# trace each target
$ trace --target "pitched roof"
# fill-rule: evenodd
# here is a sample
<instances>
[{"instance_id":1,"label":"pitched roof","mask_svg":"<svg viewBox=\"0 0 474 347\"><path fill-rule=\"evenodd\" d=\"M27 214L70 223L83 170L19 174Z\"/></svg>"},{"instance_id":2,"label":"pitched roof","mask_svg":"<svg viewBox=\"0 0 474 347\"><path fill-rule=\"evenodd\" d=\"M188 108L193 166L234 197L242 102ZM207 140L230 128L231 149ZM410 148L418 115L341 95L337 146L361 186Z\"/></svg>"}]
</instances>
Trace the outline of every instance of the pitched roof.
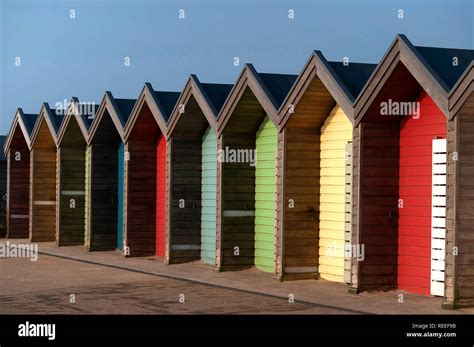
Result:
<instances>
[{"instance_id":1,"label":"pitched roof","mask_svg":"<svg viewBox=\"0 0 474 347\"><path fill-rule=\"evenodd\" d=\"M114 99L119 111L119 115L122 126L124 128L130 116L134 106L136 102L136 99L118 99L116 98Z\"/></svg>"},{"instance_id":2,"label":"pitched roof","mask_svg":"<svg viewBox=\"0 0 474 347\"><path fill-rule=\"evenodd\" d=\"M38 114L28 114L20 113L20 115L23 119L25 126L28 132L28 135L31 136L31 134L35 125L36 121L38 117Z\"/></svg>"},{"instance_id":3,"label":"pitched roof","mask_svg":"<svg viewBox=\"0 0 474 347\"><path fill-rule=\"evenodd\" d=\"M465 75L466 70L473 60L474 56L474 50L446 48L414 46L405 35L399 34L395 38L383 57L372 74L370 78L355 101L356 125L360 122L386 82L395 70L394 67L401 63L410 74L420 87L427 91L430 96L438 107L448 118L452 117L449 95L458 84L458 80ZM453 58L458 57L458 65L453 65Z\"/></svg>"},{"instance_id":4,"label":"pitched roof","mask_svg":"<svg viewBox=\"0 0 474 347\"><path fill-rule=\"evenodd\" d=\"M231 84L204 83L201 83L201 86L204 90L205 94L207 94L209 101L212 105L217 113L216 112L216 117L217 117L232 88Z\"/></svg>"},{"instance_id":5,"label":"pitched roof","mask_svg":"<svg viewBox=\"0 0 474 347\"><path fill-rule=\"evenodd\" d=\"M177 103L185 105L194 98L207 121L208 125L215 130L217 123L217 119L219 116L220 111L226 100L233 86L228 84L210 83L201 83L197 75L191 74L187 81L183 90L180 94ZM175 107L167 124L167 137L171 136L184 113L180 109Z\"/></svg>"},{"instance_id":6,"label":"pitched roof","mask_svg":"<svg viewBox=\"0 0 474 347\"><path fill-rule=\"evenodd\" d=\"M349 63L348 65L344 65L344 63L340 62L329 61L328 63L345 86L349 92L348 96L353 103L356 98L362 89L374 70L377 64L359 63Z\"/></svg>"},{"instance_id":7,"label":"pitched roof","mask_svg":"<svg viewBox=\"0 0 474 347\"><path fill-rule=\"evenodd\" d=\"M154 94L157 99L162 107L164 111L162 115L163 119L167 122L179 98L180 94L179 92L161 91L155 91Z\"/></svg>"},{"instance_id":8,"label":"pitched roof","mask_svg":"<svg viewBox=\"0 0 474 347\"><path fill-rule=\"evenodd\" d=\"M474 50L462 49L447 48L429 47L415 46L416 49L421 55L429 66L440 78L447 88L447 90L451 90L465 70L474 59ZM453 59L455 56L458 60L457 65L453 65Z\"/></svg>"},{"instance_id":9,"label":"pitched roof","mask_svg":"<svg viewBox=\"0 0 474 347\"><path fill-rule=\"evenodd\" d=\"M298 77L298 75L285 74L265 73L258 73L259 76L264 85L271 95L276 103L275 109L278 109L281 105L291 88Z\"/></svg>"},{"instance_id":10,"label":"pitched roof","mask_svg":"<svg viewBox=\"0 0 474 347\"><path fill-rule=\"evenodd\" d=\"M333 106L335 101L342 108L349 120L354 121L354 102L365 84L375 69L376 64L360 63L350 63L346 66L341 62L328 61L320 51L313 51L281 105L278 111L279 119L279 129L282 130L288 121L294 114L291 110L290 106L295 106L300 102L307 89L312 87L314 79L319 80L327 91L327 95L319 98L321 113L318 117L322 117L325 109Z\"/></svg>"},{"instance_id":11,"label":"pitched roof","mask_svg":"<svg viewBox=\"0 0 474 347\"><path fill-rule=\"evenodd\" d=\"M62 122L64 119L64 117L65 111L61 109L51 109L50 119L55 131L55 135L57 135L61 126Z\"/></svg>"},{"instance_id":12,"label":"pitched roof","mask_svg":"<svg viewBox=\"0 0 474 347\"><path fill-rule=\"evenodd\" d=\"M252 64L245 64L245 65L220 110L218 115L217 132L219 137L222 134L240 99L246 93L242 92L248 87L251 91L264 111L276 126L278 123L278 111L281 106L287 95L294 85L298 77L297 75L288 74L262 73L257 72Z\"/></svg>"},{"instance_id":13,"label":"pitched roof","mask_svg":"<svg viewBox=\"0 0 474 347\"><path fill-rule=\"evenodd\" d=\"M82 120L84 125L86 126L87 130L89 130L95 116L96 115L100 105L95 103L89 106L93 109L92 110L94 117L90 118L90 115L82 113L81 111L80 116L80 117Z\"/></svg>"},{"instance_id":14,"label":"pitched roof","mask_svg":"<svg viewBox=\"0 0 474 347\"><path fill-rule=\"evenodd\" d=\"M67 113L64 117L63 121L58 133L58 138L57 145L60 146L63 140L66 135L66 131L70 123L70 119L74 117L78 125L85 140L87 141L89 134L89 130L95 116L97 112L99 105L92 103L80 103L78 97L72 97L71 101L70 101Z\"/></svg>"},{"instance_id":15,"label":"pitched roof","mask_svg":"<svg viewBox=\"0 0 474 347\"><path fill-rule=\"evenodd\" d=\"M6 141L3 147L5 155L9 148L15 131L17 126L20 126L21 131L26 143L29 148L31 148L31 139L32 135L38 116L39 115L33 114L24 114L22 109L18 108L13 119L12 124L8 133Z\"/></svg>"}]
</instances>

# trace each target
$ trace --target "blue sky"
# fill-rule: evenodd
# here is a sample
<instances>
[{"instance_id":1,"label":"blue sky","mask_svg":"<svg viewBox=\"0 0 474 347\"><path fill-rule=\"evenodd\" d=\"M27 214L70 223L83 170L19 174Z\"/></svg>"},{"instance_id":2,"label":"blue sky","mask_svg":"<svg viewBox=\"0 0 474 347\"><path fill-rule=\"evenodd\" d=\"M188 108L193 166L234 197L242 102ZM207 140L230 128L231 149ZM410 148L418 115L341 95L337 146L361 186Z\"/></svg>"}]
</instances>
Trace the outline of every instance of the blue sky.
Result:
<instances>
[{"instance_id":1,"label":"blue sky","mask_svg":"<svg viewBox=\"0 0 474 347\"><path fill-rule=\"evenodd\" d=\"M81 101L100 102L105 90L111 90L115 97L136 98L145 81L151 82L156 90L168 90L181 91L189 74L196 73L202 82L234 83L245 62L253 63L259 72L299 73L313 49L320 49L329 60L340 60L346 56L355 62L378 62L397 33L404 33L416 45L474 49L474 0L334 0L330 1L304 0L168 0L83 0L79 1L57 0L0 0L0 133L8 132L16 107L22 107L26 113L37 113L43 101L53 104L76 95ZM241 66L234 66L234 57L240 57ZM294 9L295 19L289 19L287 12ZM404 19L398 19L398 9L404 10ZM185 19L178 18L180 9L185 10ZM130 57L130 66L124 66L124 57ZM21 57L21 66L14 65L16 57ZM75 11L75 19L70 19L70 9Z\"/></svg>"}]
</instances>

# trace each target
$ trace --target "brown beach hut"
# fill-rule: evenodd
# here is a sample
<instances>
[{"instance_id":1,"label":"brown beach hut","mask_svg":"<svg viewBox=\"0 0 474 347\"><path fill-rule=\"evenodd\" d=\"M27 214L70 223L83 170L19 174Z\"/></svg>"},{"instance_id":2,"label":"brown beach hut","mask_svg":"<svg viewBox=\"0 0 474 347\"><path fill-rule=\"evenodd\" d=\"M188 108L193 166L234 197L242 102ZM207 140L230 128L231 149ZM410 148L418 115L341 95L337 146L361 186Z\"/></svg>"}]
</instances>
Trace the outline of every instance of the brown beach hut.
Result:
<instances>
[{"instance_id":1,"label":"brown beach hut","mask_svg":"<svg viewBox=\"0 0 474 347\"><path fill-rule=\"evenodd\" d=\"M124 191L124 239L129 251L129 256L148 256L155 255L164 258L165 254L165 225L166 167L166 135L167 129L166 124L179 96L179 92L155 91L150 83L146 83L142 90L124 129L125 151L128 157L125 162Z\"/></svg>"},{"instance_id":2,"label":"brown beach hut","mask_svg":"<svg viewBox=\"0 0 474 347\"><path fill-rule=\"evenodd\" d=\"M58 217L56 223L56 242L58 246L79 245L83 245L85 241L85 210L86 164L87 144L89 128L95 116L97 105L92 103L82 103L74 96L69 104L69 108L63 121L58 134L57 165L57 211Z\"/></svg>"},{"instance_id":3,"label":"brown beach hut","mask_svg":"<svg viewBox=\"0 0 474 347\"><path fill-rule=\"evenodd\" d=\"M353 103L375 67L375 64L332 62L325 59L321 52L314 51L279 110L278 193L277 273L280 280L311 278L322 278L326 280L349 283L350 261L345 255L346 246L350 244L351 222L350 184L351 186L350 153L354 115Z\"/></svg>"},{"instance_id":4,"label":"brown beach hut","mask_svg":"<svg viewBox=\"0 0 474 347\"><path fill-rule=\"evenodd\" d=\"M167 198L167 253L166 262L175 263L197 260L201 260L211 265L215 266L216 232L216 209L217 143L216 135L217 119L220 110L233 86L228 84L201 83L196 75L191 75L184 88L168 123L168 154L167 173L169 190Z\"/></svg>"},{"instance_id":5,"label":"brown beach hut","mask_svg":"<svg viewBox=\"0 0 474 347\"><path fill-rule=\"evenodd\" d=\"M474 307L474 233L472 227L474 220L474 122L473 116L474 112L474 62L470 63L461 77L451 90L448 97L449 113L447 132L448 141L447 146L448 159L447 165L446 244L445 292L444 296L443 307L447 308Z\"/></svg>"},{"instance_id":6,"label":"brown beach hut","mask_svg":"<svg viewBox=\"0 0 474 347\"><path fill-rule=\"evenodd\" d=\"M255 266L264 272L276 273L276 252L275 247L276 225L276 186L277 128L278 122L277 111L298 76L293 75L262 73L258 73L252 65L247 64L244 68L223 106L219 116L217 128L218 144L217 184L217 223L216 266L218 270L237 269Z\"/></svg>"},{"instance_id":7,"label":"brown beach hut","mask_svg":"<svg viewBox=\"0 0 474 347\"><path fill-rule=\"evenodd\" d=\"M61 109L50 109L49 104L44 102L31 135L30 170L30 212L29 235L31 242L51 242L56 240L56 214L57 210L56 199L56 169L57 135L64 117L63 115L65 111Z\"/></svg>"},{"instance_id":8,"label":"brown beach hut","mask_svg":"<svg viewBox=\"0 0 474 347\"><path fill-rule=\"evenodd\" d=\"M104 96L89 130L86 182L87 186L86 193L87 208L86 231L86 246L90 251L101 250L123 250L123 223L124 167L125 157L123 129L131 113L136 101L135 99L122 99L114 98L111 92L107 91Z\"/></svg>"},{"instance_id":9,"label":"brown beach hut","mask_svg":"<svg viewBox=\"0 0 474 347\"><path fill-rule=\"evenodd\" d=\"M7 199L6 214L7 232L6 236L9 238L29 238L29 195L30 173L30 157L31 135L37 119L37 114L25 114L21 108L18 108L4 146L4 152L7 158Z\"/></svg>"}]
</instances>

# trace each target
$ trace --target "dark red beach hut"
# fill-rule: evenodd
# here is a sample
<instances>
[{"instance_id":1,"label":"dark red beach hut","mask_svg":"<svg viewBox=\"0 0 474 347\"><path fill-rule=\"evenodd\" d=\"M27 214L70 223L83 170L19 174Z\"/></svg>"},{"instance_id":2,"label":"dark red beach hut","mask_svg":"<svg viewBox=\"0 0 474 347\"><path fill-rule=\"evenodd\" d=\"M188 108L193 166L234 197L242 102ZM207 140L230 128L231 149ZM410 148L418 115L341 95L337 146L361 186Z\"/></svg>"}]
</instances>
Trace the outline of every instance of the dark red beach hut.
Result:
<instances>
[{"instance_id":1,"label":"dark red beach hut","mask_svg":"<svg viewBox=\"0 0 474 347\"><path fill-rule=\"evenodd\" d=\"M165 258L165 228L166 164L166 142L167 122L180 94L176 92L162 91L155 91L150 83L146 83L142 90L124 130L125 152L127 156L125 163L124 186L124 239L129 251L129 256L146 256L155 255Z\"/></svg>"},{"instance_id":2,"label":"dark red beach hut","mask_svg":"<svg viewBox=\"0 0 474 347\"><path fill-rule=\"evenodd\" d=\"M7 237L12 238L29 238L29 192L30 170L30 155L31 135L37 119L37 114L25 114L21 108L18 108L13 120L12 125L5 142L4 149L5 156L7 157L7 202L6 211Z\"/></svg>"}]
</instances>

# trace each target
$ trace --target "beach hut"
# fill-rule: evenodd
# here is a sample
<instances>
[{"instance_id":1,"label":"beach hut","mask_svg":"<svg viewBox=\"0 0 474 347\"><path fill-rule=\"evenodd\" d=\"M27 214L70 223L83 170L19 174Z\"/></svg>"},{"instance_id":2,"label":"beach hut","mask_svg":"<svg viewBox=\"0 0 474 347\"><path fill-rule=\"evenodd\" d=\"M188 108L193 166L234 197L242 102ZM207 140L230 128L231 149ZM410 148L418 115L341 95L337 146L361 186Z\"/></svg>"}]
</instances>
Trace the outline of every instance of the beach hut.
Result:
<instances>
[{"instance_id":1,"label":"beach hut","mask_svg":"<svg viewBox=\"0 0 474 347\"><path fill-rule=\"evenodd\" d=\"M312 278L321 278L332 281L349 283L350 259L345 256L345 250L350 241L350 219L351 213L350 192L351 173L350 168L353 115L353 102L376 66L372 64L327 61L320 51L314 51L279 110L278 193L277 273L280 280Z\"/></svg>"},{"instance_id":2,"label":"beach hut","mask_svg":"<svg viewBox=\"0 0 474 347\"><path fill-rule=\"evenodd\" d=\"M447 179L456 180L469 172L468 163L455 179L447 167L450 160L457 160L449 165L453 169L462 166L455 156L455 148L461 157L464 149L468 161L471 142L453 143L463 138L463 130L447 128L450 117L449 93L474 57L474 51L470 50L414 46L405 36L399 34L389 48L355 103L355 125L353 141L353 222L352 245L363 247L361 257L352 257L351 291L391 289L396 288L424 295L449 296L451 302L456 301L452 285L457 281L446 276L456 276L456 266L448 268L445 260L452 258L458 246L463 254L454 258L468 263L472 257L472 242L466 246L456 243L447 243L446 239L451 233L457 234L454 218L464 219L459 206L468 207L460 197L456 207L454 191L466 184L460 181L447 188ZM467 117L461 116L450 122L450 126ZM450 211L446 209L448 202L452 207ZM471 284L457 279L458 283ZM467 119L466 130L470 123Z\"/></svg>"},{"instance_id":3,"label":"beach hut","mask_svg":"<svg viewBox=\"0 0 474 347\"><path fill-rule=\"evenodd\" d=\"M30 205L29 210L30 214L29 233L30 242L51 242L56 240L56 235L55 231L56 227L57 206L56 201L56 173L57 135L64 117L64 110L60 109L51 109L47 102L43 104L31 136L30 167Z\"/></svg>"},{"instance_id":4,"label":"beach hut","mask_svg":"<svg viewBox=\"0 0 474 347\"><path fill-rule=\"evenodd\" d=\"M29 193L30 171L30 155L31 135L37 119L37 114L25 114L21 108L18 108L15 115L4 146L4 152L7 159L7 192L6 217L7 231L6 236L9 238L29 238Z\"/></svg>"},{"instance_id":5,"label":"beach hut","mask_svg":"<svg viewBox=\"0 0 474 347\"><path fill-rule=\"evenodd\" d=\"M446 252L445 289L443 307L447 308L474 307L474 233L472 227L474 220L474 126L474 62L471 62L457 83L452 87L448 97L449 103L449 117L447 131L447 176L446 189L447 193L446 212Z\"/></svg>"},{"instance_id":6,"label":"beach hut","mask_svg":"<svg viewBox=\"0 0 474 347\"><path fill-rule=\"evenodd\" d=\"M126 159L124 147L124 135L123 130L135 104L135 99L115 99L111 92L107 91L104 96L89 130L87 161L86 170L86 181L87 187L86 192L87 214L86 225L86 246L90 251L123 249L123 214L124 208L123 204L124 188L124 164Z\"/></svg>"},{"instance_id":7,"label":"beach hut","mask_svg":"<svg viewBox=\"0 0 474 347\"><path fill-rule=\"evenodd\" d=\"M7 159L4 153L0 153L0 237L6 237L6 200L7 178ZM0 145L3 149L6 139L7 135L2 135L0 138Z\"/></svg>"},{"instance_id":8,"label":"beach hut","mask_svg":"<svg viewBox=\"0 0 474 347\"><path fill-rule=\"evenodd\" d=\"M85 244L85 198L86 160L88 131L97 110L97 105L92 103L80 103L76 97L73 97L58 134L57 165L57 201L56 242L58 246L81 245Z\"/></svg>"},{"instance_id":9,"label":"beach hut","mask_svg":"<svg viewBox=\"0 0 474 347\"><path fill-rule=\"evenodd\" d=\"M165 258L165 242L166 166L166 124L179 96L179 92L155 91L150 83L146 83L142 90L125 127L124 131L125 151L129 160L125 160L124 183L124 239L129 251L128 256L146 256L154 255Z\"/></svg>"},{"instance_id":10,"label":"beach hut","mask_svg":"<svg viewBox=\"0 0 474 347\"><path fill-rule=\"evenodd\" d=\"M168 222L167 227L167 263L175 263L199 260L211 265L215 266L216 234L216 197L217 175L217 145L216 128L218 114L232 87L228 84L201 83L196 75L191 75L184 88L168 123L168 163L167 167L169 191L167 209Z\"/></svg>"},{"instance_id":11,"label":"beach hut","mask_svg":"<svg viewBox=\"0 0 474 347\"><path fill-rule=\"evenodd\" d=\"M293 75L262 73L257 72L252 65L247 64L244 68L223 106L219 116L217 128L218 147L217 182L217 223L216 266L218 270L237 269L254 266L258 269L266 272L275 273L276 269L275 245L276 227L276 198L277 128L278 122L277 111L297 77Z\"/></svg>"}]
</instances>

